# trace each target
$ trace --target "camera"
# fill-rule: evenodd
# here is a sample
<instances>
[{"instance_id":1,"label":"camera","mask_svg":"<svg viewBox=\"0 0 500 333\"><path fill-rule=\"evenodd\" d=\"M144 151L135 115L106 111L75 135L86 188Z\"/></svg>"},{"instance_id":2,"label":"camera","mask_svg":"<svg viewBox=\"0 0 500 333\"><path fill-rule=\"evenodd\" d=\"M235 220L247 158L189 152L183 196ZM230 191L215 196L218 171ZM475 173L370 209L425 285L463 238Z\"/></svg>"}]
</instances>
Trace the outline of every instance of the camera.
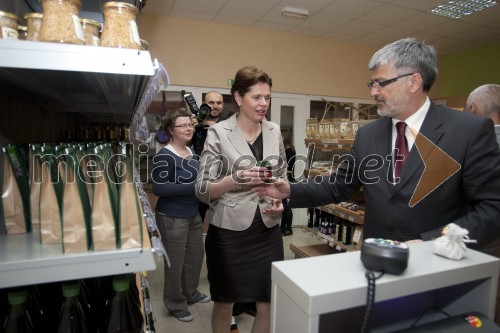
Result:
<instances>
[{"instance_id":1,"label":"camera","mask_svg":"<svg viewBox=\"0 0 500 333\"><path fill-rule=\"evenodd\" d=\"M185 100L190 108L191 111L195 116L200 123L209 118L211 113L211 107L207 104L201 104L199 108L198 107L196 101L193 96L192 94L185 94L184 96Z\"/></svg>"}]
</instances>

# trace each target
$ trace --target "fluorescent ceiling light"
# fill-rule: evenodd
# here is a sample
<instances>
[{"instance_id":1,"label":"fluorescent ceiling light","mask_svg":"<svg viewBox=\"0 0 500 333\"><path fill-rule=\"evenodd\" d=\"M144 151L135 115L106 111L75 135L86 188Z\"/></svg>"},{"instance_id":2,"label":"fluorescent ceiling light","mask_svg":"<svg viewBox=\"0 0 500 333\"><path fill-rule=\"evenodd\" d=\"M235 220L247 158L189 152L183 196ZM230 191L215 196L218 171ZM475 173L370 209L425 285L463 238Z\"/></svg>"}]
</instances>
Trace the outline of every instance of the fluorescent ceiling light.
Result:
<instances>
[{"instance_id":1,"label":"fluorescent ceiling light","mask_svg":"<svg viewBox=\"0 0 500 333\"><path fill-rule=\"evenodd\" d=\"M494 6L497 2L494 0L451 0L434 8L427 11L430 13L437 15L454 19L457 19L463 16L468 15L487 8Z\"/></svg>"},{"instance_id":2,"label":"fluorescent ceiling light","mask_svg":"<svg viewBox=\"0 0 500 333\"><path fill-rule=\"evenodd\" d=\"M284 7L282 10L282 16L292 17L297 18L304 19L308 18L309 14L309 11L304 9L300 9L291 7Z\"/></svg>"}]
</instances>

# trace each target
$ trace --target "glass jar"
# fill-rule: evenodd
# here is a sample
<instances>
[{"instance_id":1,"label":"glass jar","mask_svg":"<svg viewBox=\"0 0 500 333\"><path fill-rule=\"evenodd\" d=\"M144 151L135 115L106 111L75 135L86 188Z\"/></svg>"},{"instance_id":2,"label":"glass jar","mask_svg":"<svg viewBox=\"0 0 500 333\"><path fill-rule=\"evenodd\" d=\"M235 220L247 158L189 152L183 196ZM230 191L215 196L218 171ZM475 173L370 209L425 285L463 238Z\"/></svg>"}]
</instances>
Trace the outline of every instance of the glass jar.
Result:
<instances>
[{"instance_id":1,"label":"glass jar","mask_svg":"<svg viewBox=\"0 0 500 333\"><path fill-rule=\"evenodd\" d=\"M131 4L122 2L111 1L103 4L102 9L104 16L104 21L103 30L101 35L100 46L135 49L140 50L141 48L141 44L138 31L137 18L139 13L138 8Z\"/></svg>"},{"instance_id":2,"label":"glass jar","mask_svg":"<svg viewBox=\"0 0 500 333\"><path fill-rule=\"evenodd\" d=\"M38 41L39 39L39 35L42 23L43 14L39 13L29 13L24 16L24 18L27 23L28 30L27 34L26 39L30 41Z\"/></svg>"},{"instance_id":3,"label":"glass jar","mask_svg":"<svg viewBox=\"0 0 500 333\"><path fill-rule=\"evenodd\" d=\"M18 32L17 28L20 22L19 17L13 14L8 12L0 11L0 39L18 39Z\"/></svg>"},{"instance_id":4,"label":"glass jar","mask_svg":"<svg viewBox=\"0 0 500 333\"><path fill-rule=\"evenodd\" d=\"M99 46L99 35L101 28L101 24L98 22L94 20L88 19L81 19L81 23L85 39L85 45L98 46Z\"/></svg>"},{"instance_id":5,"label":"glass jar","mask_svg":"<svg viewBox=\"0 0 500 333\"><path fill-rule=\"evenodd\" d=\"M61 43L80 44L84 44L85 41L78 13L81 8L81 4L80 0L41 0L43 12L43 18L39 38L40 41Z\"/></svg>"},{"instance_id":6,"label":"glass jar","mask_svg":"<svg viewBox=\"0 0 500 333\"><path fill-rule=\"evenodd\" d=\"M28 30L27 26L23 26L19 25L17 28L18 34L18 39L21 40L26 40L27 34L27 30Z\"/></svg>"}]
</instances>

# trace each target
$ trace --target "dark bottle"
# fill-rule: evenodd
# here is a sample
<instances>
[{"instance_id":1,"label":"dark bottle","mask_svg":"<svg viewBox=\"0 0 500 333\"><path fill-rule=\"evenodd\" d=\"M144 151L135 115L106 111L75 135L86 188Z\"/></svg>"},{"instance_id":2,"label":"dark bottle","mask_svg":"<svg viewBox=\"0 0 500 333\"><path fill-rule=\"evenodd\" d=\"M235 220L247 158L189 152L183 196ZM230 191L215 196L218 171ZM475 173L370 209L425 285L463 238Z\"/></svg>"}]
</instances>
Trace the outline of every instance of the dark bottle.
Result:
<instances>
[{"instance_id":1,"label":"dark bottle","mask_svg":"<svg viewBox=\"0 0 500 333\"><path fill-rule=\"evenodd\" d=\"M321 210L317 208L313 209L315 210L315 215L314 228L319 228L320 226L320 220L321 214Z\"/></svg>"},{"instance_id":2,"label":"dark bottle","mask_svg":"<svg viewBox=\"0 0 500 333\"><path fill-rule=\"evenodd\" d=\"M309 228L313 228L314 224L314 208L308 208L308 226Z\"/></svg>"},{"instance_id":3,"label":"dark bottle","mask_svg":"<svg viewBox=\"0 0 500 333\"><path fill-rule=\"evenodd\" d=\"M6 318L4 323L2 332L9 333L22 333L35 332L35 330L29 313L27 308L28 290L23 288L24 289L18 289L14 291L9 291L7 295L8 301L10 307L9 312Z\"/></svg>"},{"instance_id":4,"label":"dark bottle","mask_svg":"<svg viewBox=\"0 0 500 333\"><path fill-rule=\"evenodd\" d=\"M85 333L89 332L84 311L80 302L79 293L80 295L80 281L75 282L62 283L62 291L64 298L64 302L62 306L59 318L59 324L57 332L60 333Z\"/></svg>"},{"instance_id":5,"label":"dark bottle","mask_svg":"<svg viewBox=\"0 0 500 333\"><path fill-rule=\"evenodd\" d=\"M130 292L130 279L129 275L118 275L113 278L113 284L114 296L111 304L110 313L106 327L106 332L111 333L143 333L143 317L139 307Z\"/></svg>"}]
</instances>

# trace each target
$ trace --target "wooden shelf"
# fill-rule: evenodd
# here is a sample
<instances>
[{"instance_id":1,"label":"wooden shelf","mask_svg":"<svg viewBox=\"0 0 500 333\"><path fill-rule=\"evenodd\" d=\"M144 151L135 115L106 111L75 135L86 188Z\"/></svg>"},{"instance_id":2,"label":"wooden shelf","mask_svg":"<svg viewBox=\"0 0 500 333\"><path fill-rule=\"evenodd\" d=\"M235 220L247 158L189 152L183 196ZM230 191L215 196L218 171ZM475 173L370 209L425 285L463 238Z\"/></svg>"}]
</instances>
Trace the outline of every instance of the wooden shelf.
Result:
<instances>
[{"instance_id":1,"label":"wooden shelf","mask_svg":"<svg viewBox=\"0 0 500 333\"><path fill-rule=\"evenodd\" d=\"M304 226L302 226L303 231L307 233L312 236L316 237L324 243L338 251L340 251L344 250L349 252L352 251L357 251L361 249L361 242L351 245L347 245L343 243L336 240L330 236L319 232L317 229ZM362 237L359 238L362 239Z\"/></svg>"},{"instance_id":2,"label":"wooden shelf","mask_svg":"<svg viewBox=\"0 0 500 333\"><path fill-rule=\"evenodd\" d=\"M361 210L355 211L350 210L339 205L333 204L316 207L317 208L328 213L357 224L364 225L364 211Z\"/></svg>"}]
</instances>

